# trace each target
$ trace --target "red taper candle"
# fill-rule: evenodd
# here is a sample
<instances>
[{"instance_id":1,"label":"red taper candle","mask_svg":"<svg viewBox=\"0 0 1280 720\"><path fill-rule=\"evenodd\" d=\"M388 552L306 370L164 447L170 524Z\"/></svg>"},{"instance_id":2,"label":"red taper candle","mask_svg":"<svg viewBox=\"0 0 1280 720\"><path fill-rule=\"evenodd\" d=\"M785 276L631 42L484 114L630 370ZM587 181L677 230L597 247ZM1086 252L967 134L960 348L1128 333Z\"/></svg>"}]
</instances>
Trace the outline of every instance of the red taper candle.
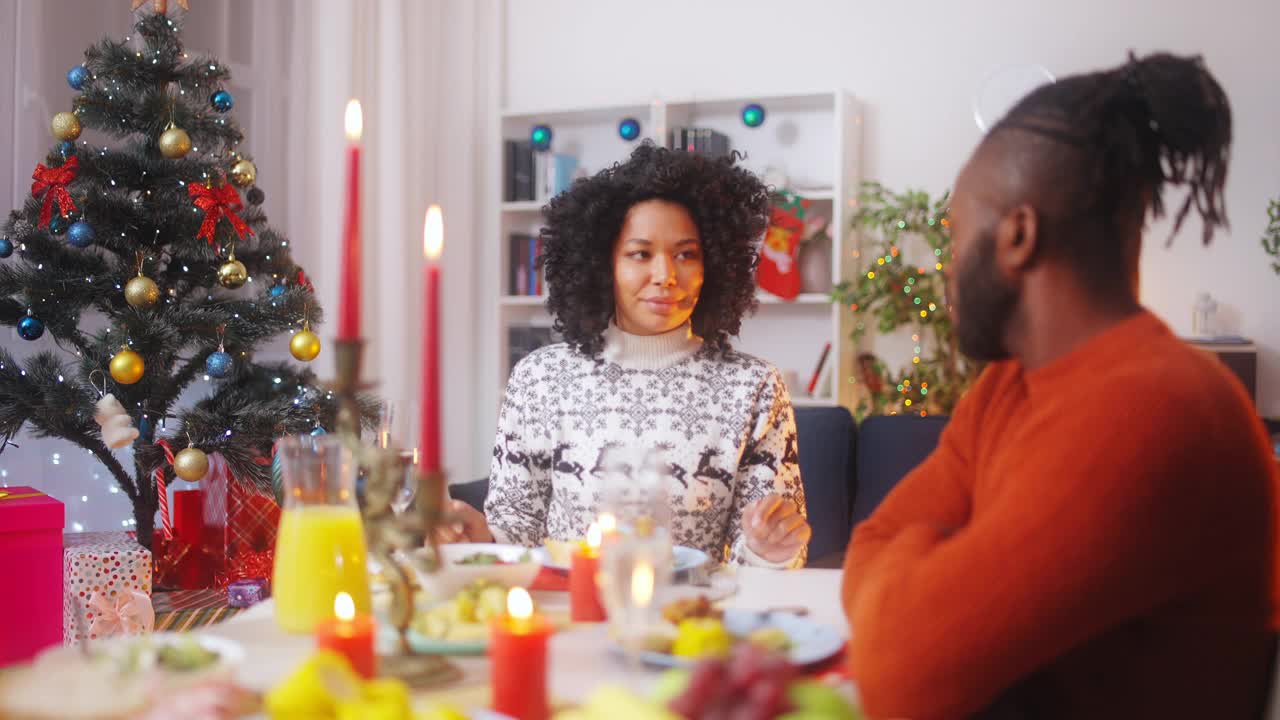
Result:
<instances>
[{"instance_id":1,"label":"red taper candle","mask_svg":"<svg viewBox=\"0 0 1280 720\"><path fill-rule=\"evenodd\" d=\"M443 224L441 208L437 205L431 205L427 211L424 226L424 287L423 374L421 387L420 450L420 466L423 472L439 471L442 467L440 431L440 307L440 272L439 261L443 247Z\"/></svg>"},{"instance_id":2,"label":"red taper candle","mask_svg":"<svg viewBox=\"0 0 1280 720\"><path fill-rule=\"evenodd\" d=\"M360 167L360 141L363 123L360 102L352 98L347 104L345 116L345 130L349 142L348 149L347 198L343 239L343 263L340 290L338 339L343 340L356 340L360 335L361 295L361 258L359 173Z\"/></svg>"}]
</instances>

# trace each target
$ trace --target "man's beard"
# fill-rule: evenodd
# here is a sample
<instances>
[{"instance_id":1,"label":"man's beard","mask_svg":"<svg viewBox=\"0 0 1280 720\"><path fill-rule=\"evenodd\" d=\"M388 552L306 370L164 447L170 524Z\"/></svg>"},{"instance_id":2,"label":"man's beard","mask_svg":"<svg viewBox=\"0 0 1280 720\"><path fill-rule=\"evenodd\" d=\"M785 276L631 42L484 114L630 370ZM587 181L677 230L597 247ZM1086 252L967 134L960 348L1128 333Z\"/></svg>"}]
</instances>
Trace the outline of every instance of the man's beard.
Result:
<instances>
[{"instance_id":1,"label":"man's beard","mask_svg":"<svg viewBox=\"0 0 1280 720\"><path fill-rule=\"evenodd\" d=\"M977 236L975 251L967 254L963 263L956 268L957 280L953 301L955 330L960 351L972 359L982 363L1007 359L1011 355L1004 341L1018 298L1017 291L1000 277L996 268L994 231L989 230Z\"/></svg>"}]
</instances>

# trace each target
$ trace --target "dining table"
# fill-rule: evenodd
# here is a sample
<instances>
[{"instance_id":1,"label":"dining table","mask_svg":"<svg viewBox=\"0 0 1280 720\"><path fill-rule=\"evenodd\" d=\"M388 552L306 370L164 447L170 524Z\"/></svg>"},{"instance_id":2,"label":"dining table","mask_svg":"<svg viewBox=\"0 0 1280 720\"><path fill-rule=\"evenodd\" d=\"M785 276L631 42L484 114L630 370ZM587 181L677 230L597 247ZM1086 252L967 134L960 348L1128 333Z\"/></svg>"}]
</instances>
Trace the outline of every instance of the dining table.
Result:
<instances>
[{"instance_id":1,"label":"dining table","mask_svg":"<svg viewBox=\"0 0 1280 720\"><path fill-rule=\"evenodd\" d=\"M606 685L622 687L641 694L648 693L661 675L657 670L641 667L612 651L606 623L567 625L552 636L548 652L548 690L553 703L571 705L585 701L596 688ZM721 602L722 608L761 611L783 608L796 611L848 639L848 627L840 602L840 571L832 569L777 570L743 566L719 570L730 575L730 589ZM234 642L244 648L244 660L237 671L237 682L248 689L266 692L279 683L316 650L314 637L286 633L277 627L270 598L227 621L204 628L202 633ZM461 674L454 682L413 692L414 709L425 710L442 703L472 711L489 706L490 663L487 657L482 655L449 657ZM532 593L542 612L567 614L568 596L565 592L541 591Z\"/></svg>"}]
</instances>

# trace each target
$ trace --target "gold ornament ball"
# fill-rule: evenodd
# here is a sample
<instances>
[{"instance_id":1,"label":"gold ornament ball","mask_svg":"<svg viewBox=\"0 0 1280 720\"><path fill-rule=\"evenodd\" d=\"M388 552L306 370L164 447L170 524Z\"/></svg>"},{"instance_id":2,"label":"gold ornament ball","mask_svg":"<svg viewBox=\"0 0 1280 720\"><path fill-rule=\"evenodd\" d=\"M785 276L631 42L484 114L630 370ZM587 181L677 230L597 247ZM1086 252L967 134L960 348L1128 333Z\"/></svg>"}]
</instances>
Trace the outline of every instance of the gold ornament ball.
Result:
<instances>
[{"instance_id":1,"label":"gold ornament ball","mask_svg":"<svg viewBox=\"0 0 1280 720\"><path fill-rule=\"evenodd\" d=\"M191 482L199 481L207 474L209 467L209 461L206 453L196 447L189 447L182 450L175 455L173 464L175 473L179 478Z\"/></svg>"},{"instance_id":2,"label":"gold ornament ball","mask_svg":"<svg viewBox=\"0 0 1280 720\"><path fill-rule=\"evenodd\" d=\"M171 127L162 133L159 140L159 148L162 155L169 159L178 159L184 157L192 148L192 142L187 132L178 127Z\"/></svg>"},{"instance_id":3,"label":"gold ornament ball","mask_svg":"<svg viewBox=\"0 0 1280 720\"><path fill-rule=\"evenodd\" d=\"M127 303L134 308L145 309L154 306L159 300L161 296L160 290L156 283L148 277L140 275L128 281L124 290Z\"/></svg>"},{"instance_id":4,"label":"gold ornament ball","mask_svg":"<svg viewBox=\"0 0 1280 720\"><path fill-rule=\"evenodd\" d=\"M317 357L321 349L320 338L308 328L293 335L290 341L290 352L299 361L308 362Z\"/></svg>"},{"instance_id":5,"label":"gold ornament ball","mask_svg":"<svg viewBox=\"0 0 1280 720\"><path fill-rule=\"evenodd\" d=\"M232 166L230 176L234 184L240 187L246 187L253 184L256 179L256 166L250 160L241 159Z\"/></svg>"},{"instance_id":6,"label":"gold ornament ball","mask_svg":"<svg viewBox=\"0 0 1280 720\"><path fill-rule=\"evenodd\" d=\"M238 260L231 258L219 267L218 274L218 282L224 287L230 289L236 289L242 287L247 281L248 277L246 268L243 263Z\"/></svg>"},{"instance_id":7,"label":"gold ornament ball","mask_svg":"<svg viewBox=\"0 0 1280 720\"><path fill-rule=\"evenodd\" d=\"M56 139L66 141L74 141L81 135L82 129L81 124L77 116L71 112L58 112L53 118L51 124L51 130L52 134Z\"/></svg>"},{"instance_id":8,"label":"gold ornament ball","mask_svg":"<svg viewBox=\"0 0 1280 720\"><path fill-rule=\"evenodd\" d=\"M114 355L110 361L109 366L110 374L115 381L124 385L131 385L137 382L143 377L145 370L145 364L143 359L138 353L126 348Z\"/></svg>"}]
</instances>

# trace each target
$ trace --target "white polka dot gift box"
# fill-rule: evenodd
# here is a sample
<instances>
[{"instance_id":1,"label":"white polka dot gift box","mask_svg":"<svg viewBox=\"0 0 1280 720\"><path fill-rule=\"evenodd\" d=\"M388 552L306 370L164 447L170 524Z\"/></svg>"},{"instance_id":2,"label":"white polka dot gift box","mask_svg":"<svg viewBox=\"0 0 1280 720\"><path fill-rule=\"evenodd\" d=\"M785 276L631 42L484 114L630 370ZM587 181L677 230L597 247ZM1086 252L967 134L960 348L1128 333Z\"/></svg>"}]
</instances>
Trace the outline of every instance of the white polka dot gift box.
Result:
<instances>
[{"instance_id":1,"label":"white polka dot gift box","mask_svg":"<svg viewBox=\"0 0 1280 720\"><path fill-rule=\"evenodd\" d=\"M64 645L74 645L87 634L90 640L121 634L135 634L149 630L154 621L150 600L152 585L152 554L139 544L134 532L108 532L69 533L64 535L64 601L63 606ZM77 621L77 610L82 614L83 621Z\"/></svg>"}]
</instances>

